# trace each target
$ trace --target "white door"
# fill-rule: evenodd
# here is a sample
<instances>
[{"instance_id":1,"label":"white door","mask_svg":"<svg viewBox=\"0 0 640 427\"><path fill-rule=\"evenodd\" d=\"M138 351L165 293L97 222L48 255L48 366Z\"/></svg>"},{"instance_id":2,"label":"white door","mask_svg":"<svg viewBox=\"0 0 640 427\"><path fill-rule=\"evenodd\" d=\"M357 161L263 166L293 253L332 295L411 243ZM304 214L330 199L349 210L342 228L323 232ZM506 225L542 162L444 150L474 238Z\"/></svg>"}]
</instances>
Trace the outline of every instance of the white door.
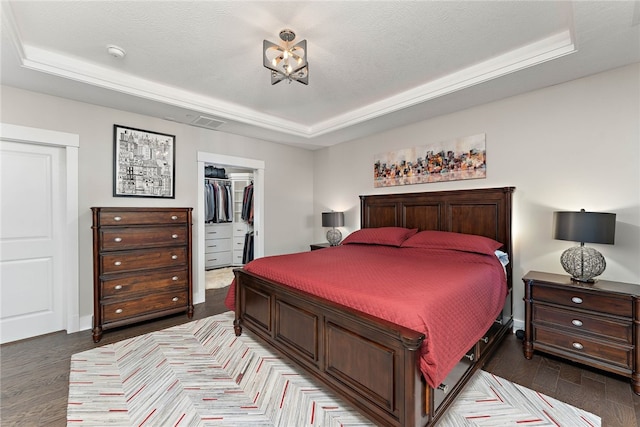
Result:
<instances>
[{"instance_id":1,"label":"white door","mask_svg":"<svg viewBox=\"0 0 640 427\"><path fill-rule=\"evenodd\" d=\"M62 234L66 228L64 221L65 181L65 156L64 147L12 142L2 139L0 143L0 340L3 343L65 329L63 273L63 262L64 241Z\"/></svg>"}]
</instances>

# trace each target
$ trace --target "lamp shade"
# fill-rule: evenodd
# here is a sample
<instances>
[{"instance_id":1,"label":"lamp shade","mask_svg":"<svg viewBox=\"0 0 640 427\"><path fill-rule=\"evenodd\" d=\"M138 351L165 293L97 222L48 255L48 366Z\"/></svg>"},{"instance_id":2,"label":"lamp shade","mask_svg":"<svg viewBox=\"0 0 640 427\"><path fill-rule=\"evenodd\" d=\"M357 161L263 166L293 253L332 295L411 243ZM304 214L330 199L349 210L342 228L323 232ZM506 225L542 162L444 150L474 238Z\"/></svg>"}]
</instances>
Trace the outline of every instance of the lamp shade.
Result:
<instances>
[{"instance_id":1,"label":"lamp shade","mask_svg":"<svg viewBox=\"0 0 640 427\"><path fill-rule=\"evenodd\" d=\"M564 240L585 243L614 244L616 215L612 213L605 213L587 212L582 210L578 212L554 212L554 238L560 240Z\"/></svg>"},{"instance_id":2,"label":"lamp shade","mask_svg":"<svg viewBox=\"0 0 640 427\"><path fill-rule=\"evenodd\" d=\"M322 227L342 227L344 224L344 212L335 212L322 212Z\"/></svg>"}]
</instances>

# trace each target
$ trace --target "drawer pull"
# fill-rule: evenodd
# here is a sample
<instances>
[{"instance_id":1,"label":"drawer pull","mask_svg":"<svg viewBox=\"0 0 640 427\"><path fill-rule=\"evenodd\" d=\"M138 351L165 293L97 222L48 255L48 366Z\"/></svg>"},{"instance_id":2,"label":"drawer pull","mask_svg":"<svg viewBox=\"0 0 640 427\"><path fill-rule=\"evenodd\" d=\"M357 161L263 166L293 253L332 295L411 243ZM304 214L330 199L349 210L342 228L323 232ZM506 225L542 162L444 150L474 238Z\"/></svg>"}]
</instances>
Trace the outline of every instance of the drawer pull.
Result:
<instances>
[{"instance_id":1,"label":"drawer pull","mask_svg":"<svg viewBox=\"0 0 640 427\"><path fill-rule=\"evenodd\" d=\"M115 216L113 219L115 220L113 221L120 221L123 219L119 216Z\"/></svg>"},{"instance_id":2,"label":"drawer pull","mask_svg":"<svg viewBox=\"0 0 640 427\"><path fill-rule=\"evenodd\" d=\"M173 216L172 214L171 219L175 221L176 220L178 219L178 216L174 215Z\"/></svg>"},{"instance_id":3,"label":"drawer pull","mask_svg":"<svg viewBox=\"0 0 640 427\"><path fill-rule=\"evenodd\" d=\"M113 288L116 290L120 290L122 289L122 285L117 285Z\"/></svg>"},{"instance_id":4,"label":"drawer pull","mask_svg":"<svg viewBox=\"0 0 640 427\"><path fill-rule=\"evenodd\" d=\"M113 239L115 240L114 241L118 243L122 241L122 238L121 237L117 237Z\"/></svg>"},{"instance_id":5,"label":"drawer pull","mask_svg":"<svg viewBox=\"0 0 640 427\"><path fill-rule=\"evenodd\" d=\"M449 387L448 385L443 383L438 386L437 389L442 391L445 395L446 394L449 392Z\"/></svg>"},{"instance_id":6,"label":"drawer pull","mask_svg":"<svg viewBox=\"0 0 640 427\"><path fill-rule=\"evenodd\" d=\"M177 239L178 238L178 234L172 234L172 236L170 236L174 239Z\"/></svg>"},{"instance_id":7,"label":"drawer pull","mask_svg":"<svg viewBox=\"0 0 640 427\"><path fill-rule=\"evenodd\" d=\"M489 337L487 336L484 337L479 340L485 343L485 344L488 343L489 339Z\"/></svg>"},{"instance_id":8,"label":"drawer pull","mask_svg":"<svg viewBox=\"0 0 640 427\"><path fill-rule=\"evenodd\" d=\"M180 299L177 297L173 297L172 300L174 302L176 302Z\"/></svg>"},{"instance_id":9,"label":"drawer pull","mask_svg":"<svg viewBox=\"0 0 640 427\"><path fill-rule=\"evenodd\" d=\"M572 297L571 301L574 303L579 304L581 304L583 302L582 298L576 297Z\"/></svg>"},{"instance_id":10,"label":"drawer pull","mask_svg":"<svg viewBox=\"0 0 640 427\"><path fill-rule=\"evenodd\" d=\"M178 259L178 255L173 255L172 254L171 259L175 260Z\"/></svg>"},{"instance_id":11,"label":"drawer pull","mask_svg":"<svg viewBox=\"0 0 640 427\"><path fill-rule=\"evenodd\" d=\"M571 323L575 326L580 327L583 325L583 322L577 319L573 319Z\"/></svg>"},{"instance_id":12,"label":"drawer pull","mask_svg":"<svg viewBox=\"0 0 640 427\"><path fill-rule=\"evenodd\" d=\"M121 261L115 261L114 264L115 266L119 266L123 264L122 263Z\"/></svg>"},{"instance_id":13,"label":"drawer pull","mask_svg":"<svg viewBox=\"0 0 640 427\"><path fill-rule=\"evenodd\" d=\"M576 349L581 350L585 347L580 343L578 342L574 342L573 344L572 342L572 346Z\"/></svg>"},{"instance_id":14,"label":"drawer pull","mask_svg":"<svg viewBox=\"0 0 640 427\"><path fill-rule=\"evenodd\" d=\"M471 361L473 361L475 358L475 354L473 353L469 354L465 354L465 357Z\"/></svg>"},{"instance_id":15,"label":"drawer pull","mask_svg":"<svg viewBox=\"0 0 640 427\"><path fill-rule=\"evenodd\" d=\"M121 314L123 311L123 310L119 308L115 310L116 315L117 314Z\"/></svg>"},{"instance_id":16,"label":"drawer pull","mask_svg":"<svg viewBox=\"0 0 640 427\"><path fill-rule=\"evenodd\" d=\"M177 281L178 280L178 276L173 276L172 279L173 281Z\"/></svg>"}]
</instances>

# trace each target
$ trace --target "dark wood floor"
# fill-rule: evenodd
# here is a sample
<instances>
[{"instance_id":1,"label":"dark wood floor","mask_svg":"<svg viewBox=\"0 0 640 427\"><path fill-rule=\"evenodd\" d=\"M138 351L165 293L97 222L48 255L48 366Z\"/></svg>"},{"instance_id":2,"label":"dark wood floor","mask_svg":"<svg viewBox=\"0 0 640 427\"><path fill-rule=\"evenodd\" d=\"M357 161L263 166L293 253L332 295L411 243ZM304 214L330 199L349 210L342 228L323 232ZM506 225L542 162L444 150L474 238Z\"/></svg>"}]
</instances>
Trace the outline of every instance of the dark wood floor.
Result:
<instances>
[{"instance_id":1,"label":"dark wood floor","mask_svg":"<svg viewBox=\"0 0 640 427\"><path fill-rule=\"evenodd\" d=\"M1 389L0 412L0 423L3 427L14 426L66 426L66 412L70 359L73 354L142 334L180 324L189 321L185 315L177 315L155 321L106 332L98 345L93 343L90 331L68 334L61 332L0 346L0 383ZM605 427L629 427L640 426L640 397L632 393L627 380L536 354L532 360L527 360L523 357L520 341L511 335L504 342L498 352L485 368L489 372L601 416ZM227 288L207 291L206 303L195 306L194 320L226 311L223 301Z\"/></svg>"}]
</instances>

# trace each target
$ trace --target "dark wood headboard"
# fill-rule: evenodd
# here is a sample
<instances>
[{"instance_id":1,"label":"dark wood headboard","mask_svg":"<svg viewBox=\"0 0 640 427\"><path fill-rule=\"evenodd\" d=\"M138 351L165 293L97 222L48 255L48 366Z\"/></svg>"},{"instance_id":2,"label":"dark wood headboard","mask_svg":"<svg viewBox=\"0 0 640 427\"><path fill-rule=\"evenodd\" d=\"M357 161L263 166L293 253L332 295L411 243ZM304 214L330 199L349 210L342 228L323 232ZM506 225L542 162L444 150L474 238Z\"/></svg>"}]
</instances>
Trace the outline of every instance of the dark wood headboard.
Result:
<instances>
[{"instance_id":1,"label":"dark wood headboard","mask_svg":"<svg viewBox=\"0 0 640 427\"><path fill-rule=\"evenodd\" d=\"M512 197L515 187L491 188L415 193L368 195L360 195L361 213L361 228L371 228L389 226L416 228L420 230L438 230L486 236L503 244L502 250L509 255L510 262L507 267L508 284L511 288L512 266L513 260L511 226Z\"/></svg>"}]
</instances>

